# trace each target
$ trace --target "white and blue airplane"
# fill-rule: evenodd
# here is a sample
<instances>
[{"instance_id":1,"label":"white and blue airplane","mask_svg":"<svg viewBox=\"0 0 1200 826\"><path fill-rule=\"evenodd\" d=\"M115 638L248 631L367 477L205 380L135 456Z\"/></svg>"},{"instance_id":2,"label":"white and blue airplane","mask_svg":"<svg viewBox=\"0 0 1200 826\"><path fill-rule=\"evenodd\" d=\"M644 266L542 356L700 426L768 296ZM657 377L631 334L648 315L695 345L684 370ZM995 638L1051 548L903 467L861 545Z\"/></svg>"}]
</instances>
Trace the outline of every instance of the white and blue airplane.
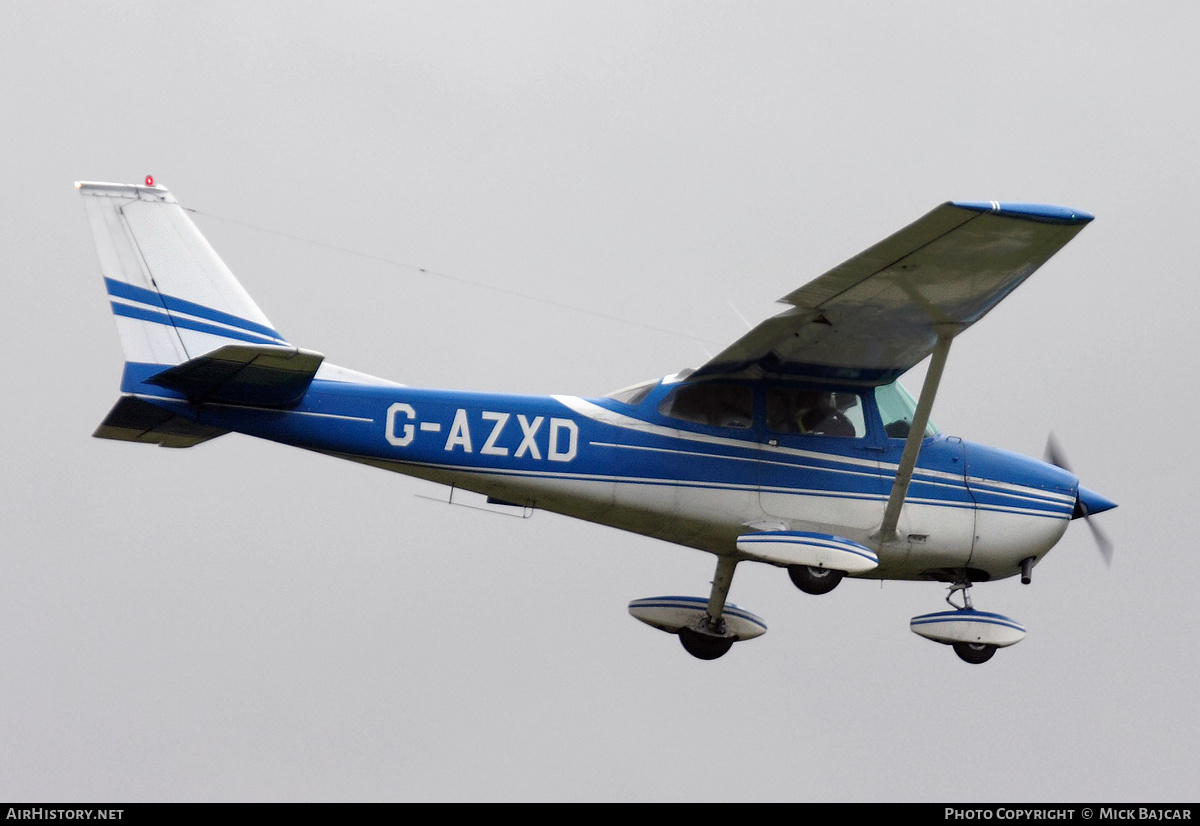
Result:
<instances>
[{"instance_id":1,"label":"white and blue airplane","mask_svg":"<svg viewBox=\"0 0 1200 826\"><path fill-rule=\"evenodd\" d=\"M1026 632L1014 619L972 608L969 589L976 583L1030 574L1074 520L1116 507L1082 485L1051 448L1046 463L941 434L928 421L951 343L1083 229L1093 216L1059 206L949 202L782 299L788 308L757 326L701 367L594 398L473 393L409 387L325 363L321 354L292 345L277 331L165 188L147 178L144 185L78 182L125 356L120 398L94 436L186 448L233 431L477 492L502 505L544 509L706 551L717 559L708 597L665 596L634 600L628 611L646 624L677 636L689 654L709 660L766 631L764 620L727 601L735 569L743 561L784 567L797 587L808 594L826 594L844 578L947 582L949 610L914 617L911 630L952 648L966 662L982 663ZM916 401L896 379L927 356L932 358Z\"/></svg>"}]
</instances>

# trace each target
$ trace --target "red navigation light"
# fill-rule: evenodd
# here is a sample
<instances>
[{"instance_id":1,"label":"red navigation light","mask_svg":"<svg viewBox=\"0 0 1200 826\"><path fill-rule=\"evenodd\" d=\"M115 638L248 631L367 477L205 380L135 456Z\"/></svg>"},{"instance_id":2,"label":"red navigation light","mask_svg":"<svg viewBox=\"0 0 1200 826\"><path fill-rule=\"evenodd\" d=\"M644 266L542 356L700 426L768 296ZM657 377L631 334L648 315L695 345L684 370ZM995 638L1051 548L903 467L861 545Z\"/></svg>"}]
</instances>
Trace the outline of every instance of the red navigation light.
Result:
<instances>
[{"instance_id":1,"label":"red navigation light","mask_svg":"<svg viewBox=\"0 0 1200 826\"><path fill-rule=\"evenodd\" d=\"M154 187L154 180L152 175L147 175L145 179L145 185L148 187Z\"/></svg>"}]
</instances>

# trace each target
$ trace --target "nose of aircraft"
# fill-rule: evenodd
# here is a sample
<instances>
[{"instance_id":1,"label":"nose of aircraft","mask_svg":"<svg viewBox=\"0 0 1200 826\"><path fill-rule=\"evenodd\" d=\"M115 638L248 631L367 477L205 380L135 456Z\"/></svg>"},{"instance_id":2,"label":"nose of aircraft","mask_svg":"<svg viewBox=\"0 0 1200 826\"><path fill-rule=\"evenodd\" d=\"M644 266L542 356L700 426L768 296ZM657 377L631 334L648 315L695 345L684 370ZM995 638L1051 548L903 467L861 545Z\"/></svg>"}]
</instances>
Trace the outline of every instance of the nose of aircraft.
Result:
<instances>
[{"instance_id":1,"label":"nose of aircraft","mask_svg":"<svg viewBox=\"0 0 1200 826\"><path fill-rule=\"evenodd\" d=\"M1097 493L1077 484L1076 502L1071 519L1083 518L1092 532L1099 551L1107 564L1111 565L1113 550L1113 544L1095 523L1088 517L1117 507L1115 503ZM1053 434L1049 434L1045 452L1045 461L1070 472L1064 455Z\"/></svg>"},{"instance_id":2,"label":"nose of aircraft","mask_svg":"<svg viewBox=\"0 0 1200 826\"><path fill-rule=\"evenodd\" d=\"M1117 507L1116 503L1080 485L1077 489L1077 497L1072 519L1082 518L1091 531L1099 551L1106 564L1111 565L1114 545L1107 536L1090 517L1103 512Z\"/></svg>"},{"instance_id":3,"label":"nose of aircraft","mask_svg":"<svg viewBox=\"0 0 1200 826\"><path fill-rule=\"evenodd\" d=\"M999 504L1011 504L1010 500L993 498L999 491L992 488L990 481L1017 485L1030 491L1039 489L1053 495L1053 501L1047 498L1041 506L1061 517L1069 496L1075 499L1070 519L1082 519L1092 533L1100 553L1107 564L1112 564L1113 544L1093 519L1087 518L1117 507L1116 503L1097 493L1082 486L1051 437L1047 450L1047 461L1040 461L998 449L966 443L968 485L979 508L984 509ZM1065 527L1059 521L1059 531L1049 543L1052 547ZM1031 507L1039 497L1030 498L1025 504Z\"/></svg>"},{"instance_id":4,"label":"nose of aircraft","mask_svg":"<svg viewBox=\"0 0 1200 826\"><path fill-rule=\"evenodd\" d=\"M1072 518L1083 518L1107 511L1117 507L1116 503L1099 494L1079 485L1077 495L1077 502Z\"/></svg>"}]
</instances>

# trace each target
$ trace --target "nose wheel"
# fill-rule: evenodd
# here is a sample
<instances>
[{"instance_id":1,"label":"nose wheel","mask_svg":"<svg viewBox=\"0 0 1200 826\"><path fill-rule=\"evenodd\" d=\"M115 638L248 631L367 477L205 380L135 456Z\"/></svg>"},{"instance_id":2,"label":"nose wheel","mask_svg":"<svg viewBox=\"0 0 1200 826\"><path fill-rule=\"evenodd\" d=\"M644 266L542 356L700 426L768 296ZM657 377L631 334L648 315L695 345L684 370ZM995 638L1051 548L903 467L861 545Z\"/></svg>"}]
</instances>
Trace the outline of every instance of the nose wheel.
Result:
<instances>
[{"instance_id":1,"label":"nose wheel","mask_svg":"<svg viewBox=\"0 0 1200 826\"><path fill-rule=\"evenodd\" d=\"M951 585L946 601L954 610L914 617L910 623L910 629L919 635L936 642L951 646L960 659L971 664L982 664L991 659L998 648L1009 646L1023 639L1026 633L1024 627L1012 619L993 613L974 610L969 595L970 582L961 582ZM957 592L961 592L961 605L954 599Z\"/></svg>"},{"instance_id":2,"label":"nose wheel","mask_svg":"<svg viewBox=\"0 0 1200 826\"><path fill-rule=\"evenodd\" d=\"M997 645L980 642L955 642L951 644L956 655L965 662L972 664L982 664L990 660L997 650ZM971 586L970 582L952 584L946 597L946 602L958 611L973 611L969 590ZM957 591L961 591L963 605L956 604L953 598Z\"/></svg>"}]
</instances>

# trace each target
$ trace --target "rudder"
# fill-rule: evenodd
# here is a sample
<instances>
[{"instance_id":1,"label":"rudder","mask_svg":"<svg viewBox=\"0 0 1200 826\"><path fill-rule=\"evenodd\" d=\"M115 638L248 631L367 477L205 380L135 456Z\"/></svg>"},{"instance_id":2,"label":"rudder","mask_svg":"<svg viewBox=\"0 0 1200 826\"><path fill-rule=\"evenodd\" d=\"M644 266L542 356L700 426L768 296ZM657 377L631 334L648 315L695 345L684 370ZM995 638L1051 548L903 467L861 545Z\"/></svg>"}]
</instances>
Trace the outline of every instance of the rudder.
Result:
<instances>
[{"instance_id":1,"label":"rudder","mask_svg":"<svg viewBox=\"0 0 1200 826\"><path fill-rule=\"evenodd\" d=\"M93 234L102 272L127 363L174 366L231 344L288 345L164 186L77 182Z\"/></svg>"}]
</instances>

